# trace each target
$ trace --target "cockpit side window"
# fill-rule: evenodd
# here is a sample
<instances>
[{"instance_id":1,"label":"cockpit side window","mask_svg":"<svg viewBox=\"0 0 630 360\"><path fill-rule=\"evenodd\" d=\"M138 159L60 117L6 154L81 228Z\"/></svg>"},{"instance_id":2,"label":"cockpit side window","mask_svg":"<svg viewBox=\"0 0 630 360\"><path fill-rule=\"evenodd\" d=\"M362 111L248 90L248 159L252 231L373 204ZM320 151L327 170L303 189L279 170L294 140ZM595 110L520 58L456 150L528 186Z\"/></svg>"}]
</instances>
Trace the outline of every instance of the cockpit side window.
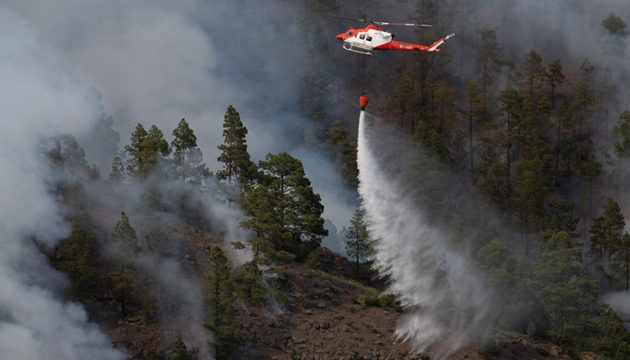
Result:
<instances>
[{"instance_id":1,"label":"cockpit side window","mask_svg":"<svg viewBox=\"0 0 630 360\"><path fill-rule=\"evenodd\" d=\"M371 36L367 36L366 39L368 41L372 41L372 37Z\"/></svg>"},{"instance_id":2,"label":"cockpit side window","mask_svg":"<svg viewBox=\"0 0 630 360\"><path fill-rule=\"evenodd\" d=\"M362 34L358 37L362 40L365 39L365 35L363 34Z\"/></svg>"}]
</instances>

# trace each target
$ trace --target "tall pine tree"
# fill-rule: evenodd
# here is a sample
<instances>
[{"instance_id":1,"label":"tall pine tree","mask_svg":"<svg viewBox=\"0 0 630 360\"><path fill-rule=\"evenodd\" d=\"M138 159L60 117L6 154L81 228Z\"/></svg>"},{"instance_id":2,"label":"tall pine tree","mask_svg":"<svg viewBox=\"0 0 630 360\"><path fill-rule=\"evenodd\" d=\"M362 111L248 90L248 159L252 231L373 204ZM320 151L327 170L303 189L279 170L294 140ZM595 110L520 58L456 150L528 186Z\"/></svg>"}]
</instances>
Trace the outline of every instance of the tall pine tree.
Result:
<instances>
[{"instance_id":1,"label":"tall pine tree","mask_svg":"<svg viewBox=\"0 0 630 360\"><path fill-rule=\"evenodd\" d=\"M255 175L255 165L251 162L246 143L247 128L243 125L238 112L231 104L227 109L226 113L224 117L223 130L224 143L218 146L221 153L217 160L224 164L223 169L217 172L218 179L226 179L231 183L233 178L243 184L249 183Z\"/></svg>"},{"instance_id":2,"label":"tall pine tree","mask_svg":"<svg viewBox=\"0 0 630 360\"><path fill-rule=\"evenodd\" d=\"M214 246L211 250L209 260L209 267L207 273L208 282L207 293L207 297L210 303L210 320L206 325L214 334L214 344L218 357L222 359L227 359L239 340L239 335L235 325L234 317L236 312L234 304L233 285L230 268L229 268L226 257L222 249L218 246Z\"/></svg>"},{"instance_id":3,"label":"tall pine tree","mask_svg":"<svg viewBox=\"0 0 630 360\"><path fill-rule=\"evenodd\" d=\"M344 230L347 241L346 242L346 252L349 257L354 260L357 273L360 266L360 261L367 256L371 254L372 248L367 229L367 226L363 219L363 213L361 209L357 208L353 217L351 220L351 226Z\"/></svg>"},{"instance_id":4,"label":"tall pine tree","mask_svg":"<svg viewBox=\"0 0 630 360\"><path fill-rule=\"evenodd\" d=\"M192 177L192 182L198 182L200 181L199 177L206 173L205 166L202 162L203 158L201 151L197 146L197 138L185 119L182 119L176 128L174 129L172 134L174 138L171 144L174 149L174 163L177 169L181 169L181 177L183 181L187 181L187 178Z\"/></svg>"}]
</instances>

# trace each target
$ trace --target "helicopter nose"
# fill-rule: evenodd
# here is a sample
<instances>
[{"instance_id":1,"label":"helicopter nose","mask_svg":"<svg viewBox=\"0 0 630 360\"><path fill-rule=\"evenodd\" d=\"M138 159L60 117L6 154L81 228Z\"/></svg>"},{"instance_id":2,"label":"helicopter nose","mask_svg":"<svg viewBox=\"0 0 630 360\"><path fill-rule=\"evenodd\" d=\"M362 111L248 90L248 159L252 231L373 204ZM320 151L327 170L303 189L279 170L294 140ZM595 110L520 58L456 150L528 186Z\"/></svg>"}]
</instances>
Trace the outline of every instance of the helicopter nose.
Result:
<instances>
[{"instance_id":1,"label":"helicopter nose","mask_svg":"<svg viewBox=\"0 0 630 360\"><path fill-rule=\"evenodd\" d=\"M339 40L345 40L344 35L346 34L340 34L335 37L335 38Z\"/></svg>"}]
</instances>

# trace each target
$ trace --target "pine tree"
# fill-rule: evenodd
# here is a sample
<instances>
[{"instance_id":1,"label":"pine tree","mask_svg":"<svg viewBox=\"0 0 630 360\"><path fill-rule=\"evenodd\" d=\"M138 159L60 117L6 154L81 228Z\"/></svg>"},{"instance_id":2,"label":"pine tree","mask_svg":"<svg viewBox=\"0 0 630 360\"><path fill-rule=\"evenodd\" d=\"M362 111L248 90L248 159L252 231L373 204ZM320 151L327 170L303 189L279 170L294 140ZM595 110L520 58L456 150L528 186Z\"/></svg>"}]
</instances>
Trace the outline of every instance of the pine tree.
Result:
<instances>
[{"instance_id":1,"label":"pine tree","mask_svg":"<svg viewBox=\"0 0 630 360\"><path fill-rule=\"evenodd\" d=\"M274 251L283 250L296 255L302 259L320 244L321 240L327 233L323 226L324 221L321 217L323 210L320 196L313 191L310 181L305 175L301 161L284 152L277 155L268 154L265 161L260 162L259 167L262 171L262 184L266 186L274 212L273 214L278 230L269 240Z\"/></svg>"},{"instance_id":2,"label":"pine tree","mask_svg":"<svg viewBox=\"0 0 630 360\"><path fill-rule=\"evenodd\" d=\"M608 197L604 205L604 210L601 216L594 219L593 225L590 231L592 235L590 238L591 245L593 249L598 250L601 260L606 252L608 256L609 261L615 252L617 247L621 242L625 225L624 217L618 204L613 199Z\"/></svg>"},{"instance_id":3,"label":"pine tree","mask_svg":"<svg viewBox=\"0 0 630 360\"><path fill-rule=\"evenodd\" d=\"M500 48L496 38L496 31L485 29L480 32L480 43L477 47L477 52L476 65L475 69L480 78L481 92L486 96L488 95L489 87L493 85L495 81L496 75L500 69L501 61L499 57Z\"/></svg>"},{"instance_id":4,"label":"pine tree","mask_svg":"<svg viewBox=\"0 0 630 360\"><path fill-rule=\"evenodd\" d=\"M193 130L189 126L185 119L183 117L178 125L174 130L172 134L174 138L171 144L175 150L175 154L180 154L185 151L193 148L197 147L197 139Z\"/></svg>"},{"instance_id":5,"label":"pine tree","mask_svg":"<svg viewBox=\"0 0 630 360\"><path fill-rule=\"evenodd\" d=\"M262 274L261 267L270 268L271 262L268 256L274 253L271 239L282 236L281 229L277 223L275 210L269 189L264 185L260 185L248 191L243 201L242 206L244 211L251 217L240 224L243 228L249 229L253 232L254 236L247 239L252 254L252 258L249 262L245 263L240 274L242 278L242 286L239 292L244 293L246 298L253 302L257 302L263 299L264 289L260 280ZM244 249L245 245L238 242L234 244L237 249Z\"/></svg>"},{"instance_id":6,"label":"pine tree","mask_svg":"<svg viewBox=\"0 0 630 360\"><path fill-rule=\"evenodd\" d=\"M131 136L131 143L123 148L129 154L131 158L128 162L128 168L129 173L135 176L140 175L145 173L146 161L144 154L145 142L148 134L142 124L138 123Z\"/></svg>"},{"instance_id":7,"label":"pine tree","mask_svg":"<svg viewBox=\"0 0 630 360\"><path fill-rule=\"evenodd\" d=\"M520 123L520 130L517 137L522 149L520 158L514 164L515 175L513 203L521 224L521 234L528 235L532 230L539 231L543 230L541 227L544 222L545 212L545 201L551 191L554 179L552 151L543 136L543 120L547 114L547 102L542 98L536 102L528 97L524 97L522 117ZM529 241L525 241L525 251L529 250Z\"/></svg>"},{"instance_id":8,"label":"pine tree","mask_svg":"<svg viewBox=\"0 0 630 360\"><path fill-rule=\"evenodd\" d=\"M240 182L241 184L245 184L251 181L255 175L255 165L251 162L246 143L247 128L242 123L239 114L231 104L227 109L226 113L224 117L223 130L224 143L218 146L221 153L217 160L224 164L224 169L217 172L218 179L227 179L230 184L233 178Z\"/></svg>"},{"instance_id":9,"label":"pine tree","mask_svg":"<svg viewBox=\"0 0 630 360\"><path fill-rule=\"evenodd\" d=\"M109 175L109 180L113 182L120 182L124 177L124 166L120 157L116 156L113 161L112 164L111 171Z\"/></svg>"},{"instance_id":10,"label":"pine tree","mask_svg":"<svg viewBox=\"0 0 630 360\"><path fill-rule=\"evenodd\" d=\"M117 294L117 299L121 308L121 316L127 316L127 304L133 299L135 292L132 283L135 271L128 258L132 254L137 253L138 249L136 232L130 224L128 217L124 212L121 212L121 218L117 223L111 236L111 242L115 244L115 255L114 266L116 269L112 275L113 286Z\"/></svg>"},{"instance_id":11,"label":"pine tree","mask_svg":"<svg viewBox=\"0 0 630 360\"><path fill-rule=\"evenodd\" d=\"M163 157L167 156L171 153L171 149L168 143L164 138L163 133L156 125L152 125L147 134L147 138L152 144L154 152L159 155Z\"/></svg>"},{"instance_id":12,"label":"pine tree","mask_svg":"<svg viewBox=\"0 0 630 360\"><path fill-rule=\"evenodd\" d=\"M548 65L548 71L544 74L546 74L546 81L548 86L550 90L550 95L551 107L555 109L555 97L557 88L561 86L564 83L565 77L562 71L562 66L559 59L555 59L552 63Z\"/></svg>"},{"instance_id":13,"label":"pine tree","mask_svg":"<svg viewBox=\"0 0 630 360\"><path fill-rule=\"evenodd\" d=\"M502 141L495 138L481 137L478 144L480 161L474 170L477 181L477 186L481 193L498 205L504 207L508 204L509 198L509 177L505 175L507 166L503 160L500 153Z\"/></svg>"},{"instance_id":14,"label":"pine tree","mask_svg":"<svg viewBox=\"0 0 630 360\"><path fill-rule=\"evenodd\" d=\"M620 139L614 145L617 156L630 157L630 111L624 111L620 116L617 124L613 129L613 134Z\"/></svg>"},{"instance_id":15,"label":"pine tree","mask_svg":"<svg viewBox=\"0 0 630 360\"><path fill-rule=\"evenodd\" d=\"M538 53L532 50L526 55L522 76L524 87L532 101L534 100L534 95L541 89L543 82L547 77L546 70L542 64L542 57Z\"/></svg>"},{"instance_id":16,"label":"pine tree","mask_svg":"<svg viewBox=\"0 0 630 360\"><path fill-rule=\"evenodd\" d=\"M467 115L468 117L468 128L469 148L470 166L470 170L474 169L473 135L473 123L479 123L483 118L485 110L485 101L484 96L481 92L480 85L476 82L469 82L466 91L466 98L468 105Z\"/></svg>"},{"instance_id":17,"label":"pine tree","mask_svg":"<svg viewBox=\"0 0 630 360\"><path fill-rule=\"evenodd\" d=\"M581 248L572 244L569 235L565 232L559 232L549 238L546 243L542 258L542 262L534 272L538 288L536 296L545 309L550 321L549 333L556 342L561 344L578 333L582 319L596 302L598 294L598 282L585 274L580 266Z\"/></svg>"},{"instance_id":18,"label":"pine tree","mask_svg":"<svg viewBox=\"0 0 630 360\"><path fill-rule=\"evenodd\" d=\"M348 132L340 121L334 121L326 132L326 143L330 144L331 149L330 154L336 167L341 170L344 175L344 179L350 186L356 186L358 173L356 158L356 146L351 141Z\"/></svg>"},{"instance_id":19,"label":"pine tree","mask_svg":"<svg viewBox=\"0 0 630 360\"><path fill-rule=\"evenodd\" d=\"M214 344L218 357L224 359L228 358L231 352L238 343L239 339L239 335L234 322L234 318L236 311L234 306L233 285L230 269L223 251L219 246L214 246L211 250L209 261L209 268L207 272L208 283L207 292L207 297L210 303L210 321L206 325L214 334Z\"/></svg>"},{"instance_id":20,"label":"pine tree","mask_svg":"<svg viewBox=\"0 0 630 360\"><path fill-rule=\"evenodd\" d=\"M363 212L361 209L357 208L353 217L351 220L351 227L344 229L346 240L346 252L349 257L354 260L357 272L358 272L361 260L372 253L372 248L367 229L367 226L363 219Z\"/></svg>"},{"instance_id":21,"label":"pine tree","mask_svg":"<svg viewBox=\"0 0 630 360\"><path fill-rule=\"evenodd\" d=\"M135 230L133 229L125 212L121 212L121 218L116 224L113 232L111 236L111 241L117 244L119 255L123 255L131 251L136 252L138 248L137 237Z\"/></svg>"},{"instance_id":22,"label":"pine tree","mask_svg":"<svg viewBox=\"0 0 630 360\"><path fill-rule=\"evenodd\" d=\"M455 89L451 88L445 83L439 83L434 94L434 99L433 103L436 111L435 115L437 119L437 129L440 134L444 134L446 129L452 128L458 122L455 101Z\"/></svg>"},{"instance_id":23,"label":"pine tree","mask_svg":"<svg viewBox=\"0 0 630 360\"><path fill-rule=\"evenodd\" d=\"M628 32L626 29L626 25L624 21L619 17L613 13L610 13L607 18L602 21L602 26L608 31L610 35L624 36L628 34Z\"/></svg>"},{"instance_id":24,"label":"pine tree","mask_svg":"<svg viewBox=\"0 0 630 360\"><path fill-rule=\"evenodd\" d=\"M400 119L400 128L401 136L405 129L404 119L408 118L411 120L409 128L413 127L413 119L417 102L416 94L413 83L409 77L403 74L399 79L398 85L394 97L394 101L396 105L396 112Z\"/></svg>"},{"instance_id":25,"label":"pine tree","mask_svg":"<svg viewBox=\"0 0 630 360\"><path fill-rule=\"evenodd\" d=\"M180 335L176 339L174 346L174 356L168 359L171 360L192 360L193 358L182 339Z\"/></svg>"},{"instance_id":26,"label":"pine tree","mask_svg":"<svg viewBox=\"0 0 630 360\"><path fill-rule=\"evenodd\" d=\"M70 280L69 294L76 300L84 301L88 301L92 299L94 290L97 285L98 278L97 274L95 261L96 257L95 239L93 234L86 232L78 219L72 222L72 229L69 237L63 240L59 245L55 251L56 257L59 262L59 269L65 273Z\"/></svg>"},{"instance_id":27,"label":"pine tree","mask_svg":"<svg viewBox=\"0 0 630 360\"><path fill-rule=\"evenodd\" d=\"M207 172L203 163L203 156L200 150L197 146L196 140L197 140L193 130L189 126L185 119L182 119L177 127L173 131L174 140L170 143L175 150L174 153L174 160L175 166L180 167L182 172L181 176L184 181L186 181L187 177L193 176L194 177L193 181L200 182L200 178L199 177Z\"/></svg>"},{"instance_id":28,"label":"pine tree","mask_svg":"<svg viewBox=\"0 0 630 360\"><path fill-rule=\"evenodd\" d=\"M142 180L146 179L148 175L159 163L163 159L170 154L171 150L169 144L163 137L162 131L154 125L147 132L139 122L131 136L131 144L124 146L125 150L130 156L128 163L127 170L129 174Z\"/></svg>"},{"instance_id":29,"label":"pine tree","mask_svg":"<svg viewBox=\"0 0 630 360\"><path fill-rule=\"evenodd\" d=\"M615 247L616 249L615 253L611 267L622 279L621 283L626 291L630 290L630 234L625 233L618 243Z\"/></svg>"},{"instance_id":30,"label":"pine tree","mask_svg":"<svg viewBox=\"0 0 630 360\"><path fill-rule=\"evenodd\" d=\"M502 91L498 99L501 104L499 111L505 118L505 134L504 138L505 150L505 159L506 168L505 175L507 179L506 182L506 196L509 200L512 192L512 162L513 142L515 135L515 129L518 129L522 112L522 98L518 91L509 87Z\"/></svg>"}]
</instances>

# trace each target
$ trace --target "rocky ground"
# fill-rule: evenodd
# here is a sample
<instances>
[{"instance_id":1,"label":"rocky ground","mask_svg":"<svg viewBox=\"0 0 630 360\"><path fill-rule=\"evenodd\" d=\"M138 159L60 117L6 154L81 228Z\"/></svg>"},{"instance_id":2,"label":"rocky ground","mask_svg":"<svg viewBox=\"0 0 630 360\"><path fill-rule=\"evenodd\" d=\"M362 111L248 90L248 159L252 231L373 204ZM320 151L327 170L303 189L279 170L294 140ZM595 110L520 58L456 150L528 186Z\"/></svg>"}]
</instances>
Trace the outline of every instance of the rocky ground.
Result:
<instances>
[{"instance_id":1,"label":"rocky ground","mask_svg":"<svg viewBox=\"0 0 630 360\"><path fill-rule=\"evenodd\" d=\"M396 323L403 314L395 303L376 304L374 300L385 286L382 280L363 282L352 280L353 264L323 248L318 250L319 266L309 267L302 264L292 264L285 267L290 282L287 289L275 293L265 306L252 306L241 301L237 301L239 326L244 338L235 359L301 359L305 360L330 359L420 359L425 360L438 358L431 349L426 353L414 353L409 342L397 343L395 333ZM162 324L145 321L139 316L131 316L121 319L113 311L107 312L108 306L87 306L94 318L117 346L126 349L130 359L164 359L171 355L176 331ZM447 356L447 360L509 359L514 360L553 359L571 360L570 356L554 345L537 343L520 334L499 333L493 341L482 348L467 346ZM213 239L202 234L193 235L189 233L182 237L198 239L189 244L189 251L181 255L183 264L192 272L202 272ZM604 358L585 353L578 356L585 360L599 360Z\"/></svg>"}]
</instances>

